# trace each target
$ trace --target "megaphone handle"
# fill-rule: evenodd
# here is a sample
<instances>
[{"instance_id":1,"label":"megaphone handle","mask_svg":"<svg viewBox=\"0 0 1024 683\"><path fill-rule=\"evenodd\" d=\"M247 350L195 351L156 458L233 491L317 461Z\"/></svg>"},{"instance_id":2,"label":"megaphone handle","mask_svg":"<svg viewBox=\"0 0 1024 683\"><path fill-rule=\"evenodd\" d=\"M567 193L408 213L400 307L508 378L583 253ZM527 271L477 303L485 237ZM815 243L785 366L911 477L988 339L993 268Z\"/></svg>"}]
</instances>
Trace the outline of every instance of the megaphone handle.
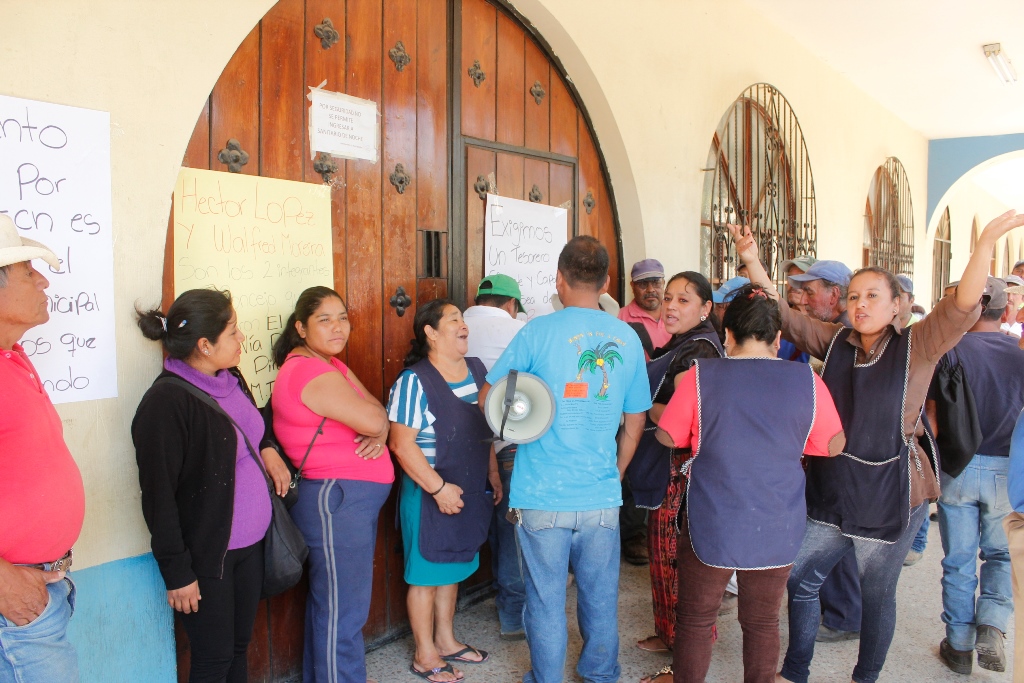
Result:
<instances>
[{"instance_id":1,"label":"megaphone handle","mask_svg":"<svg viewBox=\"0 0 1024 683\"><path fill-rule=\"evenodd\" d=\"M498 436L499 440L504 440L504 430L514 398L518 372L513 368L508 374L504 399L503 402L503 414Z\"/></svg>"}]
</instances>

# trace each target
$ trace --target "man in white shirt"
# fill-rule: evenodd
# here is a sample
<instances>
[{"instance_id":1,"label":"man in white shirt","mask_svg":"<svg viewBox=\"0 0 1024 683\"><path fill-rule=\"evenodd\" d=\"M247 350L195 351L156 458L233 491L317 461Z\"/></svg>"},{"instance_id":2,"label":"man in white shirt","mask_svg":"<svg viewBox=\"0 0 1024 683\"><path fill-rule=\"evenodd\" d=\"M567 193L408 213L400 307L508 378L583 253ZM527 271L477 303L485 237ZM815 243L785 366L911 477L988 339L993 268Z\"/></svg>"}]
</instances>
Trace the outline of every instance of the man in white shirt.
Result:
<instances>
[{"instance_id":1,"label":"man in white shirt","mask_svg":"<svg viewBox=\"0 0 1024 683\"><path fill-rule=\"evenodd\" d=\"M525 638L523 623L523 609L525 598L525 587L516 548L514 525L506 520L508 509L508 496L517 445L498 441L495 445L499 471L505 493L502 500L495 508L495 515L491 523L490 541L492 548L492 573L496 577L498 592L496 599L500 624L500 637L504 640L521 640ZM489 371L516 334L526 323L516 318L517 313L524 311L521 302L521 291L516 281L507 275L497 274L484 278L479 284L474 306L467 308L462 317L470 330L467 355L479 358Z\"/></svg>"},{"instance_id":2,"label":"man in white shirt","mask_svg":"<svg viewBox=\"0 0 1024 683\"><path fill-rule=\"evenodd\" d=\"M1024 294L1018 293L1019 286L1024 286L1024 279L1015 275L1009 275L1004 279L1009 286L1006 290L1008 300L1008 304L1004 318L1000 328L1002 331L1014 336L1022 337L1022 324L1016 321L1016 317L1017 313L1021 308L1024 301Z\"/></svg>"}]
</instances>

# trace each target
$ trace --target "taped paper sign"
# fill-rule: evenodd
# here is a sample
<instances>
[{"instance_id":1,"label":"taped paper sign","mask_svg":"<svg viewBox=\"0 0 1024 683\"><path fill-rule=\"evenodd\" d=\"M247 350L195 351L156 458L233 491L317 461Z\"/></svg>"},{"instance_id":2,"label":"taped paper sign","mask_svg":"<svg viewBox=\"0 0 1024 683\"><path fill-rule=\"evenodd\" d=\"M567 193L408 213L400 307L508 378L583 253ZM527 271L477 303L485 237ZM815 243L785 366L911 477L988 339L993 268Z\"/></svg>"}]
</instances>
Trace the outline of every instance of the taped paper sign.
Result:
<instances>
[{"instance_id":1,"label":"taped paper sign","mask_svg":"<svg viewBox=\"0 0 1024 683\"><path fill-rule=\"evenodd\" d=\"M320 151L334 156L365 160L376 163L379 157L379 126L377 105L374 101L361 99L347 95L311 87L308 97L311 101L309 124L311 159Z\"/></svg>"},{"instance_id":2,"label":"taped paper sign","mask_svg":"<svg viewBox=\"0 0 1024 683\"><path fill-rule=\"evenodd\" d=\"M522 302L529 319L552 312L551 298L556 294L555 283L558 256L567 242L568 214L567 209L487 194L484 238L485 260L485 275L500 273L510 276L518 282L523 295Z\"/></svg>"},{"instance_id":3,"label":"taped paper sign","mask_svg":"<svg viewBox=\"0 0 1024 683\"><path fill-rule=\"evenodd\" d=\"M175 186L173 210L174 230L174 296L190 289L214 287L231 292L240 327L246 336L239 366L260 407L269 397L278 369L272 364L272 348L303 289L317 285L334 287L330 186L219 172L182 168Z\"/></svg>"},{"instance_id":4,"label":"taped paper sign","mask_svg":"<svg viewBox=\"0 0 1024 683\"><path fill-rule=\"evenodd\" d=\"M50 318L44 325L32 328L21 341L54 404L117 397L114 303L109 113L0 95L0 212L12 217L22 237L41 242L54 251L60 260L59 270L37 260L32 263L50 282L47 293Z\"/></svg>"}]
</instances>

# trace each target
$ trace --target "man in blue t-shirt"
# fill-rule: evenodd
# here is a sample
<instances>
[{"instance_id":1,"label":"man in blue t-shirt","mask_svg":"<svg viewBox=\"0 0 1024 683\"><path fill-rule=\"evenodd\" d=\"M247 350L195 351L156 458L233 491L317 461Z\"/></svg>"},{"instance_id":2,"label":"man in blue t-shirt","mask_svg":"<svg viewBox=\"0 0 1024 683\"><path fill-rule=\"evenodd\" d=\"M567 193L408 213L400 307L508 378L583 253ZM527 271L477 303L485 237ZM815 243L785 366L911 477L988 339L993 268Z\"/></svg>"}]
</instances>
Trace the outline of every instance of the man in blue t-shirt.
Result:
<instances>
[{"instance_id":1,"label":"man in blue t-shirt","mask_svg":"<svg viewBox=\"0 0 1024 683\"><path fill-rule=\"evenodd\" d=\"M1012 432L1024 403L1024 350L1018 348L1018 339L1000 331L1001 320L1007 305L1006 282L989 276L982 300L983 312L977 323L940 362L939 367L960 364L974 400L983 439L974 457L955 479L943 473L938 508L940 535L944 552L942 586L943 609L942 619L946 626L946 637L940 645L940 656L951 670L970 674L976 649L979 666L996 671L1005 671L1004 636L1012 609L1010 553L1003 521L1007 513L1007 480ZM980 585L977 564L979 553L981 558ZM942 432L944 424L935 425L936 431ZM930 416L935 415L933 405L928 406Z\"/></svg>"},{"instance_id":2,"label":"man in blue t-shirt","mask_svg":"<svg viewBox=\"0 0 1024 683\"><path fill-rule=\"evenodd\" d=\"M516 518L516 537L521 549L526 587L525 629L530 649L532 670L523 675L523 683L559 683L563 678L567 645L565 590L570 562L574 570L578 589L578 618L584 641L577 670L588 683L613 683L619 679L617 605L620 549L618 523L622 474L635 452L651 402L642 344L631 326L602 311L597 302L609 284L607 251L595 238L583 236L573 238L559 255L555 289L565 309L530 321L514 338L488 374L479 398L481 407L491 386L513 369L538 376L551 388L557 404L552 428L537 441L519 446L512 477L509 505ZM624 414L624 425L617 445L616 436Z\"/></svg>"}]
</instances>

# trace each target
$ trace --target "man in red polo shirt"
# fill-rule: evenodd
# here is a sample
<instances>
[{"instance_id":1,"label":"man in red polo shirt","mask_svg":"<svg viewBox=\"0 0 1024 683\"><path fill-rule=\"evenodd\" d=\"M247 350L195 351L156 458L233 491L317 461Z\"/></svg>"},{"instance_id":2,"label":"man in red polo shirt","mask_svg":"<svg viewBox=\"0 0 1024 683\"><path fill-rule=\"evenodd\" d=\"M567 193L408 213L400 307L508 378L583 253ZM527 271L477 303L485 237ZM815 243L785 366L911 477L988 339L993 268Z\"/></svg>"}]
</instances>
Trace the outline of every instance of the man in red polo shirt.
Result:
<instances>
[{"instance_id":1,"label":"man in red polo shirt","mask_svg":"<svg viewBox=\"0 0 1024 683\"><path fill-rule=\"evenodd\" d=\"M655 259L645 259L634 264L631 270L631 286L634 296L633 301L619 311L618 318L631 326L640 338L645 352L645 357L649 360L653 350L663 346L670 340L671 336L665 329L661 316L661 310L665 286L665 273L662 264Z\"/></svg>"},{"instance_id":2,"label":"man in red polo shirt","mask_svg":"<svg viewBox=\"0 0 1024 683\"><path fill-rule=\"evenodd\" d=\"M76 652L65 636L74 603L74 587L67 573L71 560L71 548L80 533L84 515L84 489L80 472L64 441L61 422L28 356L17 342L31 329L48 321L47 279L32 266L32 259L41 259L58 269L60 264L54 253L38 242L21 238L13 221L5 214L0 214L0 419L0 681L66 683L79 680Z\"/></svg>"}]
</instances>

